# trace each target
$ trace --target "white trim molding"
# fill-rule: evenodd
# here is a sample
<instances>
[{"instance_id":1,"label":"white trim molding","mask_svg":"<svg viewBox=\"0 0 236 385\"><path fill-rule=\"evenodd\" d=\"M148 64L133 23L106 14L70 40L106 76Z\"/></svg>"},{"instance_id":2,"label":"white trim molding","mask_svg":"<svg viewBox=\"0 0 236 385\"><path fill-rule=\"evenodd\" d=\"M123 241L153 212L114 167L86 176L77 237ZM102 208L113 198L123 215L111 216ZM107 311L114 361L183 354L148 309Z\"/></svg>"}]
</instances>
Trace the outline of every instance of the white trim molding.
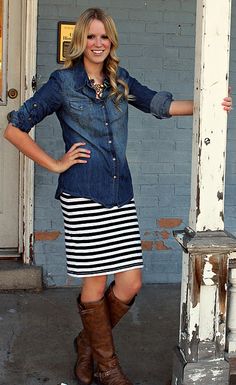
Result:
<instances>
[{"instance_id":1,"label":"white trim molding","mask_svg":"<svg viewBox=\"0 0 236 385\"><path fill-rule=\"evenodd\" d=\"M20 200L20 213L19 238L20 240L19 247L23 257L23 262L30 265L33 261L33 250L34 230L33 226L34 222L34 164L30 159L21 154L20 169L20 189L21 193ZM32 96L33 92L32 87L32 79L36 74L37 33L38 0L23 0L23 15L25 30L23 31L22 48L22 91L21 96L22 102ZM34 138L34 128L30 135Z\"/></svg>"}]
</instances>

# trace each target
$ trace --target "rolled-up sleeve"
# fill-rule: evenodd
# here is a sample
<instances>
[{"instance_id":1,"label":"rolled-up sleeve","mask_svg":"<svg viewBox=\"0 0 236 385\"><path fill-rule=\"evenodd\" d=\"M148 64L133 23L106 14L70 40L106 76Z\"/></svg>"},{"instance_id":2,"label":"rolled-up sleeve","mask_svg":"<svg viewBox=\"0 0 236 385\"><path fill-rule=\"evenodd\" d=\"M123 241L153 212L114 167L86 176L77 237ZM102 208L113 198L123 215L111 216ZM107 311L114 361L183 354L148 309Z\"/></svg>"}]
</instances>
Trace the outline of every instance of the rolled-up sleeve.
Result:
<instances>
[{"instance_id":1,"label":"rolled-up sleeve","mask_svg":"<svg viewBox=\"0 0 236 385\"><path fill-rule=\"evenodd\" d=\"M127 71L122 68L120 74L124 76L124 80L128 83L130 98L129 103L140 110L144 112L153 114L156 118L161 119L170 118L171 116L169 113L170 105L173 100L173 97L171 93L166 91L159 91L159 92L152 90L146 86L145 86L138 82L135 78L131 77Z\"/></svg>"},{"instance_id":2,"label":"rolled-up sleeve","mask_svg":"<svg viewBox=\"0 0 236 385\"><path fill-rule=\"evenodd\" d=\"M25 132L29 132L33 126L34 126L46 117L56 111L61 107L63 98L62 97L62 91L60 78L59 71L54 71L51 75L48 81L29 99L16 111L14 110L9 113L7 117L9 123L16 127Z\"/></svg>"},{"instance_id":3,"label":"rolled-up sleeve","mask_svg":"<svg viewBox=\"0 0 236 385\"><path fill-rule=\"evenodd\" d=\"M171 93L166 91L160 91L155 94L151 101L150 106L150 110L151 114L155 116L156 118L161 119L170 118L171 116L169 112L170 108L170 105L173 100L173 97Z\"/></svg>"}]
</instances>

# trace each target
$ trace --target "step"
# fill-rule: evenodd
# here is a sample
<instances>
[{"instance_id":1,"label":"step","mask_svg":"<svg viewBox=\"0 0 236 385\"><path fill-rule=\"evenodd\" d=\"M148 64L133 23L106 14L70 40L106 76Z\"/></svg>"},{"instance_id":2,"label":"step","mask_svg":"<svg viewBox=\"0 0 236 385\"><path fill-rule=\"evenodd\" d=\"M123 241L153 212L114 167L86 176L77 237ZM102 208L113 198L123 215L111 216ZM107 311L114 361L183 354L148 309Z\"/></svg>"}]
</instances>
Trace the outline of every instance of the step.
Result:
<instances>
[{"instance_id":1,"label":"step","mask_svg":"<svg viewBox=\"0 0 236 385\"><path fill-rule=\"evenodd\" d=\"M43 289L42 267L23 264L21 261L5 260L0 260L0 290L36 290L38 291Z\"/></svg>"},{"instance_id":2,"label":"step","mask_svg":"<svg viewBox=\"0 0 236 385\"><path fill-rule=\"evenodd\" d=\"M0 249L0 261L3 260L16 260L16 261L21 259L21 256L16 249Z\"/></svg>"}]
</instances>

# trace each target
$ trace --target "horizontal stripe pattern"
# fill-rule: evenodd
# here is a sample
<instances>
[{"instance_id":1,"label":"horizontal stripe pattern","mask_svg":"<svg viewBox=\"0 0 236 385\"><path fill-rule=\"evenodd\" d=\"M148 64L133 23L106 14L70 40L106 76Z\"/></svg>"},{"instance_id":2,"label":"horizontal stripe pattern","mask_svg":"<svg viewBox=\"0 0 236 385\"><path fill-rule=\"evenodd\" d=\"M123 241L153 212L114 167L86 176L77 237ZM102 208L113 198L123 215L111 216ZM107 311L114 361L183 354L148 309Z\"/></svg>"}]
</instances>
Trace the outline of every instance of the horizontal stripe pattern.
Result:
<instances>
[{"instance_id":1,"label":"horizontal stripe pattern","mask_svg":"<svg viewBox=\"0 0 236 385\"><path fill-rule=\"evenodd\" d=\"M77 277L84 277L113 274L119 272L143 267L142 253L139 228L134 200L121 207L115 206L111 208L107 208L100 204L86 198L74 197L63 192L60 197L62 211L64 219L67 266L67 271L69 275Z\"/></svg>"}]
</instances>

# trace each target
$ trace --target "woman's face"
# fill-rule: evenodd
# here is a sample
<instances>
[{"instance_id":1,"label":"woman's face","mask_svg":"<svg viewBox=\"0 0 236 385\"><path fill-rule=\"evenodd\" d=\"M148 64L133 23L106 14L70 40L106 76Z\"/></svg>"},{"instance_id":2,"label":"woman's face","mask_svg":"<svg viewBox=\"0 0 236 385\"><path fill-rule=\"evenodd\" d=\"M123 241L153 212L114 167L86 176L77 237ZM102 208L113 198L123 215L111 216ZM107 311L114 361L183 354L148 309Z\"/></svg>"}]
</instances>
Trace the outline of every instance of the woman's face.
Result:
<instances>
[{"instance_id":1,"label":"woman's face","mask_svg":"<svg viewBox=\"0 0 236 385\"><path fill-rule=\"evenodd\" d=\"M107 36L104 25L100 20L94 19L91 23L89 29L87 37L87 44L84 53L84 65L88 64L99 64L103 63L105 59L106 59L110 52L111 46L111 42Z\"/></svg>"}]
</instances>

